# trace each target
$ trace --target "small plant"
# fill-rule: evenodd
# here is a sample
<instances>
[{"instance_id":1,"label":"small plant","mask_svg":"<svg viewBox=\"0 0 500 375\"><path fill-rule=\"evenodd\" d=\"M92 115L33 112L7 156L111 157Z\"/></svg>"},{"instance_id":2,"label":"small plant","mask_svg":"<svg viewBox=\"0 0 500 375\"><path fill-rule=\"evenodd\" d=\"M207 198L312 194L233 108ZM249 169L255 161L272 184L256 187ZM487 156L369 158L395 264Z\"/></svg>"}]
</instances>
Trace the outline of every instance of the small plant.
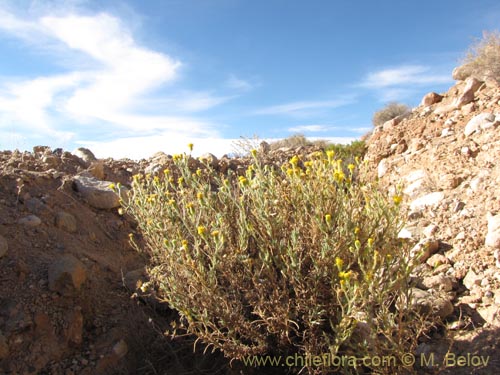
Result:
<instances>
[{"instance_id":1,"label":"small plant","mask_svg":"<svg viewBox=\"0 0 500 375\"><path fill-rule=\"evenodd\" d=\"M362 140L355 140L348 144L331 144L326 146L326 151L331 150L335 152L336 158L343 160L347 164L351 163L358 159L362 160L366 153L367 149L366 142Z\"/></svg>"},{"instance_id":2,"label":"small plant","mask_svg":"<svg viewBox=\"0 0 500 375\"><path fill-rule=\"evenodd\" d=\"M130 197L122 206L136 219L146 245L143 249L151 258L150 276L157 294L180 314L181 320L175 330L184 330L233 359L241 360L253 355L272 355L333 356L352 355L358 358L388 355L398 356L412 351L426 323L412 307L408 280L411 269L408 246L396 237L403 224L399 215L400 195L389 196L370 184L354 183L352 177L360 163L358 159L345 167L332 151L315 153L307 157L295 156L279 169L260 164L256 149L251 151L254 162L241 174L218 175L208 164L196 170L189 170L190 155L175 155L172 170L165 170L162 176L134 176ZM374 370L378 373L400 373L400 362L387 367L363 364L339 368L343 373L357 373ZM310 373L336 369L304 365Z\"/></svg>"},{"instance_id":3,"label":"small plant","mask_svg":"<svg viewBox=\"0 0 500 375\"><path fill-rule=\"evenodd\" d=\"M500 80L500 34L497 30L492 32L483 32L483 39L476 40L474 44L470 48L464 60L464 63L470 66L473 75L483 77L491 77Z\"/></svg>"},{"instance_id":4,"label":"small plant","mask_svg":"<svg viewBox=\"0 0 500 375\"><path fill-rule=\"evenodd\" d=\"M411 108L404 104L399 103L395 102L390 102L385 107L378 111L373 115L372 122L374 126L378 126L383 124L388 121L393 119L399 116L408 116L411 112Z\"/></svg>"}]
</instances>

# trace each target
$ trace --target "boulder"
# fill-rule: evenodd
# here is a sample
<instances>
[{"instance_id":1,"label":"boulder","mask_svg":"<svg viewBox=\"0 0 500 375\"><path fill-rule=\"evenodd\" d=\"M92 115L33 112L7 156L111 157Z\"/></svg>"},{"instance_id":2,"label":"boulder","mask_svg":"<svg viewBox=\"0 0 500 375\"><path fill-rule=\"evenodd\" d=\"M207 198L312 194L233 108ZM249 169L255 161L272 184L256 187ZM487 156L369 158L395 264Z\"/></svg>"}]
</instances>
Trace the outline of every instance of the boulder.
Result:
<instances>
[{"instance_id":1,"label":"boulder","mask_svg":"<svg viewBox=\"0 0 500 375\"><path fill-rule=\"evenodd\" d=\"M437 103L441 102L443 98L443 96L434 92L430 92L424 96L421 102L421 105L424 106L430 106Z\"/></svg>"},{"instance_id":2,"label":"boulder","mask_svg":"<svg viewBox=\"0 0 500 375\"><path fill-rule=\"evenodd\" d=\"M63 295L71 295L80 290L81 286L85 282L87 275L86 269L83 263L70 254L66 254L55 261L48 269L48 285L50 290L57 292Z\"/></svg>"},{"instance_id":3,"label":"boulder","mask_svg":"<svg viewBox=\"0 0 500 375\"><path fill-rule=\"evenodd\" d=\"M73 181L74 187L87 202L90 206L100 209L108 209L115 208L120 206L120 198L116 192L111 189L112 182L108 181L101 181L90 175L85 175L81 174L74 177ZM121 188L121 192L125 194L126 188Z\"/></svg>"},{"instance_id":4,"label":"boulder","mask_svg":"<svg viewBox=\"0 0 500 375\"><path fill-rule=\"evenodd\" d=\"M88 165L89 165L93 162L97 161L97 159L93 153L89 150L89 149L81 147L83 148L78 148L71 153L76 156L82 160Z\"/></svg>"}]
</instances>

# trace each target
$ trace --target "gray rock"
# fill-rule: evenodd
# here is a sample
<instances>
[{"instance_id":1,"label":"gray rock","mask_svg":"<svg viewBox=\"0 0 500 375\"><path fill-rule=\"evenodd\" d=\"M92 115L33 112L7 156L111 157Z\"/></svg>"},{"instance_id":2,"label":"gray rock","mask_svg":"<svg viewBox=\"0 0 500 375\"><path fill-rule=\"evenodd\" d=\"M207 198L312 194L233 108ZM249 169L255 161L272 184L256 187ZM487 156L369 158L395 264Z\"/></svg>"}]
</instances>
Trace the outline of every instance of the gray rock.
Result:
<instances>
[{"instance_id":1,"label":"gray rock","mask_svg":"<svg viewBox=\"0 0 500 375\"><path fill-rule=\"evenodd\" d=\"M416 288L411 288L411 305L423 314L431 314L443 319L452 314L454 309L452 304L446 296L439 293L433 293Z\"/></svg>"},{"instance_id":2,"label":"gray rock","mask_svg":"<svg viewBox=\"0 0 500 375\"><path fill-rule=\"evenodd\" d=\"M34 215L28 215L28 216L21 218L18 222L19 224L31 227L35 227L41 224L42 221L41 220L38 216Z\"/></svg>"},{"instance_id":3,"label":"gray rock","mask_svg":"<svg viewBox=\"0 0 500 375\"><path fill-rule=\"evenodd\" d=\"M55 221L55 225L59 228L70 233L72 233L76 232L77 228L77 223L76 218L72 215L66 212L62 211L61 211L56 214Z\"/></svg>"},{"instance_id":4,"label":"gray rock","mask_svg":"<svg viewBox=\"0 0 500 375\"><path fill-rule=\"evenodd\" d=\"M449 292L449 291L453 290L453 282L450 277L441 274L439 275L424 277L422 281L422 285L427 289L441 290L445 292Z\"/></svg>"},{"instance_id":5,"label":"gray rock","mask_svg":"<svg viewBox=\"0 0 500 375\"><path fill-rule=\"evenodd\" d=\"M92 206L99 209L108 209L115 208L120 206L120 196L112 190L110 186L113 182L105 181L101 181L92 176L86 175L76 175L73 180L74 186L84 199ZM121 192L123 198L127 189L122 187Z\"/></svg>"},{"instance_id":6,"label":"gray rock","mask_svg":"<svg viewBox=\"0 0 500 375\"><path fill-rule=\"evenodd\" d=\"M480 130L482 127L487 126L487 123L493 123L495 120L495 115L491 113L482 113L477 115L470 120L465 127L464 131L464 135L467 136L467 137Z\"/></svg>"},{"instance_id":7,"label":"gray rock","mask_svg":"<svg viewBox=\"0 0 500 375\"><path fill-rule=\"evenodd\" d=\"M49 268L48 273L49 289L64 295L71 295L80 290L81 286L85 281L87 276L86 269L83 263L81 262L71 254L67 254L56 260Z\"/></svg>"},{"instance_id":8,"label":"gray rock","mask_svg":"<svg viewBox=\"0 0 500 375\"><path fill-rule=\"evenodd\" d=\"M8 250L8 243L6 239L2 236L0 234L0 258L1 258L6 255L6 254Z\"/></svg>"},{"instance_id":9,"label":"gray rock","mask_svg":"<svg viewBox=\"0 0 500 375\"><path fill-rule=\"evenodd\" d=\"M87 164L91 164L93 162L97 161L96 157L95 156L89 149L85 148L81 147L83 148L78 148L72 152L72 154L78 157L82 160Z\"/></svg>"},{"instance_id":10,"label":"gray rock","mask_svg":"<svg viewBox=\"0 0 500 375\"><path fill-rule=\"evenodd\" d=\"M485 241L485 245L492 248L499 249L500 247L500 215L492 215L488 211L487 218L488 226L488 230Z\"/></svg>"}]
</instances>

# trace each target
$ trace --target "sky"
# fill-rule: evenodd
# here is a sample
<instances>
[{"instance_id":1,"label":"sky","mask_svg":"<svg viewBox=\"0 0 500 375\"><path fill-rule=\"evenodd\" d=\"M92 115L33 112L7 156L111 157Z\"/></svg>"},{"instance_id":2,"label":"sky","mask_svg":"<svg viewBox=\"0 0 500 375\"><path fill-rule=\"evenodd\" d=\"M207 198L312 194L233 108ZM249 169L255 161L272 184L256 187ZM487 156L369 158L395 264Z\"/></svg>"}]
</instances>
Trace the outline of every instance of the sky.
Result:
<instances>
[{"instance_id":1,"label":"sky","mask_svg":"<svg viewBox=\"0 0 500 375\"><path fill-rule=\"evenodd\" d=\"M445 92L454 84L450 73L461 61L470 45L486 31L498 30L500 23L500 2L496 0L180 0L66 0L0 0L0 149L30 150L37 144L71 151L79 147L89 148L98 157L145 159L159 150L170 154L188 151L187 144L193 143L195 156L210 152L218 156L237 150L236 141L243 139L275 140L297 134L344 144L357 139L372 129L372 114L394 100L415 108L428 91Z\"/></svg>"}]
</instances>

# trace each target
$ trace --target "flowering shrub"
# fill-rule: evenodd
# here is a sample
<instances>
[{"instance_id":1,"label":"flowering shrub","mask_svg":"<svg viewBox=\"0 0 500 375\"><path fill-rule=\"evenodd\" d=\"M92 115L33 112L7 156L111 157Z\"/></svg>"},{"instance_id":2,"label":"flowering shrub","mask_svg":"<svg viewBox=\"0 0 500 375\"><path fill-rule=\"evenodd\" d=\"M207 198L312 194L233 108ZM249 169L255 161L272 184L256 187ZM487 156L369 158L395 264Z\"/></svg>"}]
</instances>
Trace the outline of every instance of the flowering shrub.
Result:
<instances>
[{"instance_id":1,"label":"flowering shrub","mask_svg":"<svg viewBox=\"0 0 500 375\"><path fill-rule=\"evenodd\" d=\"M369 184L353 183L352 177L358 167L359 159L345 167L332 151L315 153L309 157L295 156L279 169L259 164L256 150L251 151L254 161L243 174L218 175L208 163L196 170L189 170L189 155L174 155L174 167L158 177L135 175L129 199L123 208L136 219L146 244L144 250L151 258L150 277L157 294L179 313L181 322L179 327L234 359L260 354L341 355L394 355L412 350L425 323L404 301L410 301L407 282L410 271L407 246L396 238L401 226L398 214L400 196L388 196ZM358 374L360 367L343 369ZM390 367L389 374L398 370Z\"/></svg>"}]
</instances>

